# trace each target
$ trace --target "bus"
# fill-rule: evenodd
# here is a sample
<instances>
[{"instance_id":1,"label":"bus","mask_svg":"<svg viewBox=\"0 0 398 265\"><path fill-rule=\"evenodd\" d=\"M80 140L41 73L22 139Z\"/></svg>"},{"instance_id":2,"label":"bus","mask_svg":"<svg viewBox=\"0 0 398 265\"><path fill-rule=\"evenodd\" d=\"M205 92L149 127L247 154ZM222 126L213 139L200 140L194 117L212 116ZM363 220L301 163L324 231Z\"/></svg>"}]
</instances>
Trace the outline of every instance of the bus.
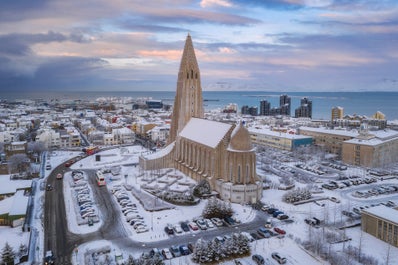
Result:
<instances>
[{"instance_id":1,"label":"bus","mask_svg":"<svg viewBox=\"0 0 398 265\"><path fill-rule=\"evenodd\" d=\"M91 147L87 147L85 150L86 154L88 155L92 155L98 152L99 152L99 147L97 146L89 146Z\"/></svg>"},{"instance_id":2,"label":"bus","mask_svg":"<svg viewBox=\"0 0 398 265\"><path fill-rule=\"evenodd\" d=\"M102 172L101 171L97 171L96 174L96 181L98 186L102 186L106 185L105 178Z\"/></svg>"}]
</instances>

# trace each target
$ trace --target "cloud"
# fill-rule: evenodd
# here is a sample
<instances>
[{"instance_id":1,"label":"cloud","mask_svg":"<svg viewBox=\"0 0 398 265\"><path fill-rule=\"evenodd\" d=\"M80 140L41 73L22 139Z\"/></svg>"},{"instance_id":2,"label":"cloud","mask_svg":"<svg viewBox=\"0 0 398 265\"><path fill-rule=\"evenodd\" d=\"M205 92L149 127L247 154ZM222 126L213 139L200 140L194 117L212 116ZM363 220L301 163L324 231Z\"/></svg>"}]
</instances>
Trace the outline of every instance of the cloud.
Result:
<instances>
[{"instance_id":1,"label":"cloud","mask_svg":"<svg viewBox=\"0 0 398 265\"><path fill-rule=\"evenodd\" d=\"M155 57L170 60L180 60L182 55L182 51L180 50L140 50L142 51L138 51L138 53L140 56L147 57Z\"/></svg>"},{"instance_id":2,"label":"cloud","mask_svg":"<svg viewBox=\"0 0 398 265\"><path fill-rule=\"evenodd\" d=\"M44 34L40 33L36 34L12 34L0 35L0 54L5 54L17 56L27 55L27 54L31 53L31 45L39 43L61 42L68 41L77 42L79 43L88 42L88 40L84 38L84 36L77 34L70 34L69 36L59 33L50 31Z\"/></svg>"},{"instance_id":3,"label":"cloud","mask_svg":"<svg viewBox=\"0 0 398 265\"><path fill-rule=\"evenodd\" d=\"M215 6L229 7L233 6L229 1L225 0L203 0L200 2L200 6L203 8L205 8Z\"/></svg>"}]
</instances>

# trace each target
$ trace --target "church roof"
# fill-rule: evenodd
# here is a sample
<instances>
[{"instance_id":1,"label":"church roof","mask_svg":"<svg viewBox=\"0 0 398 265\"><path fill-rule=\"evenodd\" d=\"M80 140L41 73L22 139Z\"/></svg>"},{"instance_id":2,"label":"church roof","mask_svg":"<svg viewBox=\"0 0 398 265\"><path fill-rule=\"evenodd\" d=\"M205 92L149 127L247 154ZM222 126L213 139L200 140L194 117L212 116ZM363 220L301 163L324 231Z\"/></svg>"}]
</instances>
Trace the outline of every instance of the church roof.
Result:
<instances>
[{"instance_id":1,"label":"church roof","mask_svg":"<svg viewBox=\"0 0 398 265\"><path fill-rule=\"evenodd\" d=\"M199 71L199 68L198 63L196 58L192 40L190 35L188 33L185 43L182 58L180 64L180 71L184 71L185 69L185 67L190 66L194 68L195 68L196 71Z\"/></svg>"},{"instance_id":2,"label":"church roof","mask_svg":"<svg viewBox=\"0 0 398 265\"><path fill-rule=\"evenodd\" d=\"M187 124L180 133L180 136L185 138L207 146L214 148L216 147L228 132L231 129L232 125L224 123L203 119L195 118L191 118Z\"/></svg>"},{"instance_id":3,"label":"church roof","mask_svg":"<svg viewBox=\"0 0 398 265\"><path fill-rule=\"evenodd\" d=\"M231 138L229 148L234 150L241 151L251 151L253 147L252 147L250 135L248 130L244 127L242 123L241 123L237 126L236 126L231 135Z\"/></svg>"}]
</instances>

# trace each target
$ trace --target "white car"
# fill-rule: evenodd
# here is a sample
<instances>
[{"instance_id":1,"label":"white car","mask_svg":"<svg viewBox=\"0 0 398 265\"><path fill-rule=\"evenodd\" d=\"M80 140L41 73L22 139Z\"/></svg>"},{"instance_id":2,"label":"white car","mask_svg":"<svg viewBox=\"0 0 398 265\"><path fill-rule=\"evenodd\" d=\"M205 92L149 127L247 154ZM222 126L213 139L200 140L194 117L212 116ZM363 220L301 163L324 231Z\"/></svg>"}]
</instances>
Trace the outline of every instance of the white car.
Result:
<instances>
[{"instance_id":1,"label":"white car","mask_svg":"<svg viewBox=\"0 0 398 265\"><path fill-rule=\"evenodd\" d=\"M204 219L205 222L208 228L214 228L215 226L214 225L210 219Z\"/></svg>"},{"instance_id":2,"label":"white car","mask_svg":"<svg viewBox=\"0 0 398 265\"><path fill-rule=\"evenodd\" d=\"M137 233L142 233L147 232L150 230L146 227L141 227L135 230Z\"/></svg>"},{"instance_id":3,"label":"white car","mask_svg":"<svg viewBox=\"0 0 398 265\"><path fill-rule=\"evenodd\" d=\"M173 227L173 231L174 230L176 234L181 234L183 231L180 225L174 225Z\"/></svg>"},{"instance_id":4,"label":"white car","mask_svg":"<svg viewBox=\"0 0 398 265\"><path fill-rule=\"evenodd\" d=\"M224 225L223 224L223 223L221 219L214 217L216 218L211 218L211 220L215 225L219 227Z\"/></svg>"},{"instance_id":5,"label":"white car","mask_svg":"<svg viewBox=\"0 0 398 265\"><path fill-rule=\"evenodd\" d=\"M173 257L172 253L170 252L169 248L163 248L161 252L165 259L172 259Z\"/></svg>"}]
</instances>

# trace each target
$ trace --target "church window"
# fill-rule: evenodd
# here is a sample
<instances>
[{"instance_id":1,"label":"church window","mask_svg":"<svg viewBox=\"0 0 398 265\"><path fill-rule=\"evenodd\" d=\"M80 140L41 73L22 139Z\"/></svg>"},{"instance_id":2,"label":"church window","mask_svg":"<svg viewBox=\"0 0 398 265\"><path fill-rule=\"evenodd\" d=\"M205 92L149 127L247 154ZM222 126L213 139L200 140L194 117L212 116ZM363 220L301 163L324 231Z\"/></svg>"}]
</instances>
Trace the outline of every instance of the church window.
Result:
<instances>
[{"instance_id":1,"label":"church window","mask_svg":"<svg viewBox=\"0 0 398 265\"><path fill-rule=\"evenodd\" d=\"M189 79L189 72L187 72L187 79Z\"/></svg>"},{"instance_id":2,"label":"church window","mask_svg":"<svg viewBox=\"0 0 398 265\"><path fill-rule=\"evenodd\" d=\"M198 76L196 72L195 77L195 79L198 79Z\"/></svg>"},{"instance_id":3,"label":"church window","mask_svg":"<svg viewBox=\"0 0 398 265\"><path fill-rule=\"evenodd\" d=\"M240 183L241 183L241 167L242 166L238 165L238 172L237 173L238 177L237 182Z\"/></svg>"},{"instance_id":4,"label":"church window","mask_svg":"<svg viewBox=\"0 0 398 265\"><path fill-rule=\"evenodd\" d=\"M230 182L233 183L233 166L231 162L230 167Z\"/></svg>"},{"instance_id":5,"label":"church window","mask_svg":"<svg viewBox=\"0 0 398 265\"><path fill-rule=\"evenodd\" d=\"M191 79L193 79L193 70L191 70Z\"/></svg>"},{"instance_id":6,"label":"church window","mask_svg":"<svg viewBox=\"0 0 398 265\"><path fill-rule=\"evenodd\" d=\"M246 181L244 182L249 183L250 181L249 170L249 166L247 163L246 168Z\"/></svg>"}]
</instances>

